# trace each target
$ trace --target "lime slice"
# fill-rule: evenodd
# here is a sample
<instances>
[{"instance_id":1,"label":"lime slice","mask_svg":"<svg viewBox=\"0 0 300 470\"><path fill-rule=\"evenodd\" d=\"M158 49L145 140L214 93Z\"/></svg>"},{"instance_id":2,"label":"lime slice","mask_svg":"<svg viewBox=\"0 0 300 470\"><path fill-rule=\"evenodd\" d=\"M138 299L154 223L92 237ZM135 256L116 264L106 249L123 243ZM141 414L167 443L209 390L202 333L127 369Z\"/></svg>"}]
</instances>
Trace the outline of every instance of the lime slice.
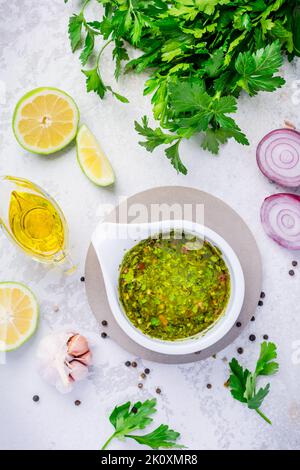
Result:
<instances>
[{"instance_id":1,"label":"lime slice","mask_svg":"<svg viewBox=\"0 0 300 470\"><path fill-rule=\"evenodd\" d=\"M19 347L31 337L35 331L37 327L39 315L39 311L37 301L33 293L25 285L14 282L2 282L0 285L0 351L10 351Z\"/></svg>"},{"instance_id":2,"label":"lime slice","mask_svg":"<svg viewBox=\"0 0 300 470\"><path fill-rule=\"evenodd\" d=\"M75 103L71 97L59 89L46 87L35 89L24 95L19 101L16 106L13 117L13 129L16 139L22 147L31 152L41 154L50 154L62 149L70 143L75 137L77 132L79 120L79 112Z\"/></svg>"},{"instance_id":3,"label":"lime slice","mask_svg":"<svg viewBox=\"0 0 300 470\"><path fill-rule=\"evenodd\" d=\"M83 171L90 180L97 185L102 186L107 186L113 184L115 180L114 172L107 157L103 152L95 137L86 125L82 125L79 130L76 138L77 144L77 158L80 166Z\"/></svg>"}]
</instances>

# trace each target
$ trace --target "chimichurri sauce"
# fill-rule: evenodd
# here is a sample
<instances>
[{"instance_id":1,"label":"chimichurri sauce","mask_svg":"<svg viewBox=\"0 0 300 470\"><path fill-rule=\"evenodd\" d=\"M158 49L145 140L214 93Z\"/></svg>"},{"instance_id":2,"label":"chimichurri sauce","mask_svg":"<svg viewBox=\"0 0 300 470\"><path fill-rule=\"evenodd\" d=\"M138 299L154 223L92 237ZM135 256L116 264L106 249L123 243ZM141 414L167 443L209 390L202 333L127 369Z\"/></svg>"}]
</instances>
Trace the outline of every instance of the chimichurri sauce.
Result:
<instances>
[{"instance_id":1,"label":"chimichurri sauce","mask_svg":"<svg viewBox=\"0 0 300 470\"><path fill-rule=\"evenodd\" d=\"M120 267L119 286L119 296L126 314L130 321L145 334L159 339L171 341L189 337L207 329L211 325L219 319L227 305L230 294L230 274L219 249L208 242L183 234L181 238L171 233L167 238L160 234L158 238L149 238L141 241L125 254L123 261Z\"/></svg>"}]
</instances>

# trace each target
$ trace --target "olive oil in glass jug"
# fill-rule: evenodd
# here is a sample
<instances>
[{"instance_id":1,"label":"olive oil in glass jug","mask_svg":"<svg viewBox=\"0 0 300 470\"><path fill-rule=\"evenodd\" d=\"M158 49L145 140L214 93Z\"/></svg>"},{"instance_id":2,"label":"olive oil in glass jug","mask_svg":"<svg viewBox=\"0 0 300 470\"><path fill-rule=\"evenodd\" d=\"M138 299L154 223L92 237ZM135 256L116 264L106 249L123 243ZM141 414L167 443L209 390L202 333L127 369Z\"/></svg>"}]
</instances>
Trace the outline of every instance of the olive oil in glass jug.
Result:
<instances>
[{"instance_id":1,"label":"olive oil in glass jug","mask_svg":"<svg viewBox=\"0 0 300 470\"><path fill-rule=\"evenodd\" d=\"M24 252L39 261L46 263L61 263L68 265L67 272L72 272L75 268L67 253L68 237L68 227L63 213L57 204L47 193L34 183L24 179L8 176L0 177L0 223L6 234Z\"/></svg>"}]
</instances>

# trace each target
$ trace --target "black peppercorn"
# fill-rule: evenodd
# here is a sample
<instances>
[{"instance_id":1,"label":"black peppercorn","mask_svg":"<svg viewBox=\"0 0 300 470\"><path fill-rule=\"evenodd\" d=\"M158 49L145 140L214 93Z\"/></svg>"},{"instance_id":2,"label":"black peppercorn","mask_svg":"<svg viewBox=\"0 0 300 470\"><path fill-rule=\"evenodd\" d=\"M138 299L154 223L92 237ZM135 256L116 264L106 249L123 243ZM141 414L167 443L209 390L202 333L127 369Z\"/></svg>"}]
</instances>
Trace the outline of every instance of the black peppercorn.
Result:
<instances>
[{"instance_id":1,"label":"black peppercorn","mask_svg":"<svg viewBox=\"0 0 300 470\"><path fill-rule=\"evenodd\" d=\"M125 364L126 367L130 367L131 366L131 362L130 361L126 361Z\"/></svg>"},{"instance_id":2,"label":"black peppercorn","mask_svg":"<svg viewBox=\"0 0 300 470\"><path fill-rule=\"evenodd\" d=\"M81 402L80 400L75 400L74 404L76 405L74 406L80 406Z\"/></svg>"},{"instance_id":3,"label":"black peppercorn","mask_svg":"<svg viewBox=\"0 0 300 470\"><path fill-rule=\"evenodd\" d=\"M104 332L102 332L101 335L102 338L106 338L107 336L108 335Z\"/></svg>"},{"instance_id":4,"label":"black peppercorn","mask_svg":"<svg viewBox=\"0 0 300 470\"><path fill-rule=\"evenodd\" d=\"M107 326L108 324L109 323L105 320L104 320L101 322L103 326Z\"/></svg>"},{"instance_id":5,"label":"black peppercorn","mask_svg":"<svg viewBox=\"0 0 300 470\"><path fill-rule=\"evenodd\" d=\"M161 394L161 390L158 386L156 389L156 392L157 394Z\"/></svg>"},{"instance_id":6,"label":"black peppercorn","mask_svg":"<svg viewBox=\"0 0 300 470\"><path fill-rule=\"evenodd\" d=\"M205 386L209 389L213 388L211 387L213 386L209 383Z\"/></svg>"},{"instance_id":7,"label":"black peppercorn","mask_svg":"<svg viewBox=\"0 0 300 470\"><path fill-rule=\"evenodd\" d=\"M137 367L137 364L134 360L131 364L132 367L135 368Z\"/></svg>"},{"instance_id":8,"label":"black peppercorn","mask_svg":"<svg viewBox=\"0 0 300 470\"><path fill-rule=\"evenodd\" d=\"M249 337L250 342L251 341L255 341L256 340L256 336L253 334L252 333Z\"/></svg>"},{"instance_id":9,"label":"black peppercorn","mask_svg":"<svg viewBox=\"0 0 300 470\"><path fill-rule=\"evenodd\" d=\"M38 395L34 395L32 399L33 399L34 402L38 402L39 400L39 396Z\"/></svg>"},{"instance_id":10,"label":"black peppercorn","mask_svg":"<svg viewBox=\"0 0 300 470\"><path fill-rule=\"evenodd\" d=\"M143 388L143 384L142 383L138 383L138 388Z\"/></svg>"},{"instance_id":11,"label":"black peppercorn","mask_svg":"<svg viewBox=\"0 0 300 470\"><path fill-rule=\"evenodd\" d=\"M293 262L292 260L292 266L295 267L299 264L298 263L295 259Z\"/></svg>"},{"instance_id":12,"label":"black peppercorn","mask_svg":"<svg viewBox=\"0 0 300 470\"><path fill-rule=\"evenodd\" d=\"M262 291L260 295L261 298L265 298L265 292Z\"/></svg>"},{"instance_id":13,"label":"black peppercorn","mask_svg":"<svg viewBox=\"0 0 300 470\"><path fill-rule=\"evenodd\" d=\"M236 327L241 327L241 322L237 321L239 322L236 322Z\"/></svg>"},{"instance_id":14,"label":"black peppercorn","mask_svg":"<svg viewBox=\"0 0 300 470\"><path fill-rule=\"evenodd\" d=\"M294 276L295 273L294 270L289 270L289 274L290 276Z\"/></svg>"},{"instance_id":15,"label":"black peppercorn","mask_svg":"<svg viewBox=\"0 0 300 470\"><path fill-rule=\"evenodd\" d=\"M242 347L239 347L237 350L237 351L239 354L243 354L244 351Z\"/></svg>"},{"instance_id":16,"label":"black peppercorn","mask_svg":"<svg viewBox=\"0 0 300 470\"><path fill-rule=\"evenodd\" d=\"M264 301L260 300L259 299L258 306L263 306L263 302Z\"/></svg>"},{"instance_id":17,"label":"black peppercorn","mask_svg":"<svg viewBox=\"0 0 300 470\"><path fill-rule=\"evenodd\" d=\"M147 367L144 371L146 375L147 373L147 376L150 372L150 369L148 368Z\"/></svg>"},{"instance_id":18,"label":"black peppercorn","mask_svg":"<svg viewBox=\"0 0 300 470\"><path fill-rule=\"evenodd\" d=\"M266 333L264 336L263 334L263 339L268 340L269 338L269 337Z\"/></svg>"},{"instance_id":19,"label":"black peppercorn","mask_svg":"<svg viewBox=\"0 0 300 470\"><path fill-rule=\"evenodd\" d=\"M137 413L138 409L136 407L132 407L132 408L131 412L135 414Z\"/></svg>"},{"instance_id":20,"label":"black peppercorn","mask_svg":"<svg viewBox=\"0 0 300 470\"><path fill-rule=\"evenodd\" d=\"M83 275L80 279L81 282L84 282L85 281L85 277Z\"/></svg>"},{"instance_id":21,"label":"black peppercorn","mask_svg":"<svg viewBox=\"0 0 300 470\"><path fill-rule=\"evenodd\" d=\"M146 374L145 373L141 373L141 378L144 379L146 378Z\"/></svg>"},{"instance_id":22,"label":"black peppercorn","mask_svg":"<svg viewBox=\"0 0 300 470\"><path fill-rule=\"evenodd\" d=\"M255 322L255 317L253 315L251 318L252 323L254 320Z\"/></svg>"}]
</instances>

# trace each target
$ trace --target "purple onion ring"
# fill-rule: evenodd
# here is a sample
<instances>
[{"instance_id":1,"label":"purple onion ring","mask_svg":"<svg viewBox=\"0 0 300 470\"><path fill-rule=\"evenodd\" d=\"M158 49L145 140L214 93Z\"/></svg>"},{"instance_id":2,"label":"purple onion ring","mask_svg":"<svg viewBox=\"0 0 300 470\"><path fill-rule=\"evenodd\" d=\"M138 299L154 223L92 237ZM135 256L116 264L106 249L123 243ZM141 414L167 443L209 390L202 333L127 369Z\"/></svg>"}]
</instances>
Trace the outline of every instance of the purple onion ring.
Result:
<instances>
[{"instance_id":1,"label":"purple onion ring","mask_svg":"<svg viewBox=\"0 0 300 470\"><path fill-rule=\"evenodd\" d=\"M286 193L279 193L266 198L263 203L261 209L261 219L263 227L268 236L280 245L291 250L300 250L300 196Z\"/></svg>"},{"instance_id":2,"label":"purple onion ring","mask_svg":"<svg viewBox=\"0 0 300 470\"><path fill-rule=\"evenodd\" d=\"M257 148L256 156L258 165L262 173L271 180L282 186L287 187L295 188L300 186L300 132L292 129L283 128L272 131L261 140Z\"/></svg>"}]
</instances>

